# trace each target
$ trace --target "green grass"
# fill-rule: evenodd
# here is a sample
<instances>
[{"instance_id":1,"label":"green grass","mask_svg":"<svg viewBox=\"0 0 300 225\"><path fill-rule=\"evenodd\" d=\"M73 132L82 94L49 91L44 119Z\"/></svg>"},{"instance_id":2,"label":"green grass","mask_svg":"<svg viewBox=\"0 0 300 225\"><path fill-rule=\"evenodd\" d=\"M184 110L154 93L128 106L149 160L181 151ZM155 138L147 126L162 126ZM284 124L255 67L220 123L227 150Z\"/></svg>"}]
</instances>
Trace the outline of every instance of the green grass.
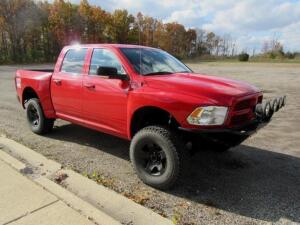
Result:
<instances>
[{"instance_id":1,"label":"green grass","mask_svg":"<svg viewBox=\"0 0 300 225\"><path fill-rule=\"evenodd\" d=\"M250 62L261 63L300 63L300 58L292 59L258 59L254 58L256 59L250 59L249 63Z\"/></svg>"}]
</instances>

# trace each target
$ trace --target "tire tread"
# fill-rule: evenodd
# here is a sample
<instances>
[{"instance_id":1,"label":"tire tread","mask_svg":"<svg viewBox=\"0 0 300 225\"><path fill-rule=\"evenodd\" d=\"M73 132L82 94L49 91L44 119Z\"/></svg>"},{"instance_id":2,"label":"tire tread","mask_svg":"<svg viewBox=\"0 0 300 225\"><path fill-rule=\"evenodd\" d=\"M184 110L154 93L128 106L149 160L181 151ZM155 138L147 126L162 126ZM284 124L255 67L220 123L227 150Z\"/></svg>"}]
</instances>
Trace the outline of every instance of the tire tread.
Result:
<instances>
[{"instance_id":1,"label":"tire tread","mask_svg":"<svg viewBox=\"0 0 300 225\"><path fill-rule=\"evenodd\" d=\"M42 120L41 125L38 129L33 129L30 123L29 124L31 127L31 129L34 133L42 135L43 134L49 133L52 129L54 124L54 119L49 119L45 117L43 110L41 106L40 101L38 98L30 98L26 104L26 111L27 109L29 104L34 104L39 108L38 111L40 111L40 120Z\"/></svg>"},{"instance_id":2,"label":"tire tread","mask_svg":"<svg viewBox=\"0 0 300 225\"><path fill-rule=\"evenodd\" d=\"M149 126L142 129L133 137L130 147L130 151L133 151L133 147L138 139L146 135L152 134L153 135L158 135L162 137L169 144L167 145L171 147L171 149L175 154L174 153L175 156L176 164L179 165L177 169L172 171L173 173L168 177L172 177L171 178L168 182L157 185L154 187L164 190L168 189L175 185L176 182L178 181L181 174L183 162L183 156L182 152L183 146L178 135L175 134L177 133L163 126L155 125L157 126ZM132 155L133 154L130 154L131 158L131 163L132 161L133 163ZM135 167L132 163L133 167L135 168ZM154 186L152 185L148 183L149 185Z\"/></svg>"}]
</instances>

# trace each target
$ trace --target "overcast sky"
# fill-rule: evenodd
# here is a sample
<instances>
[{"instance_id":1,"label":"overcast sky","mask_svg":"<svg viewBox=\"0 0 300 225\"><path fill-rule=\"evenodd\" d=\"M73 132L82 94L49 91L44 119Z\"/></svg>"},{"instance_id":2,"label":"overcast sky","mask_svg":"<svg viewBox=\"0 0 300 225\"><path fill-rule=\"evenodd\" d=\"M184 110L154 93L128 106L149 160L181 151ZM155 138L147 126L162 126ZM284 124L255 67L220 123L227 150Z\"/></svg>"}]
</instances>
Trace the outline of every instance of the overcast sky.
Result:
<instances>
[{"instance_id":1,"label":"overcast sky","mask_svg":"<svg viewBox=\"0 0 300 225\"><path fill-rule=\"evenodd\" d=\"M135 15L139 11L145 14L162 20L165 22L171 22L175 21L183 24L188 27L194 28L197 27L215 32L221 35L226 34L230 34L236 39L240 49L245 49L251 52L255 47L256 53L260 51L263 42L272 38L275 36L278 40L282 42L286 50L296 50L300 51L300 0L242 0L238 1L234 0L161 0L157 1L153 0L89 0L90 4L99 6L106 10L111 11L115 9L126 9L131 13ZM79 3L81 0L72 0L73 3Z\"/></svg>"}]
</instances>

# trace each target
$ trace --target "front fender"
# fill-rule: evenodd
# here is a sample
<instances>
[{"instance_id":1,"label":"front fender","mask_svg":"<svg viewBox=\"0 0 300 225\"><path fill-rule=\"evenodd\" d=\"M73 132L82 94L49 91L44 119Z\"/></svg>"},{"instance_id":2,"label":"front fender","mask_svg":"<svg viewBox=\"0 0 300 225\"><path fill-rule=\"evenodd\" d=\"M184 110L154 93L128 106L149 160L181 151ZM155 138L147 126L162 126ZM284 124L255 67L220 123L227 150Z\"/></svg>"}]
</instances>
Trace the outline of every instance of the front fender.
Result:
<instances>
[{"instance_id":1,"label":"front fender","mask_svg":"<svg viewBox=\"0 0 300 225\"><path fill-rule=\"evenodd\" d=\"M130 140L130 130L132 118L135 112L141 108L146 107L155 107L166 111L179 123L181 127L190 127L186 120L188 116L195 108L200 106L207 105L218 104L211 99L204 97L187 96L181 93L167 92L163 91L159 91L156 89L152 89L148 88L137 91L134 91L129 94L128 108L127 113L128 117L127 128L127 133Z\"/></svg>"}]
</instances>

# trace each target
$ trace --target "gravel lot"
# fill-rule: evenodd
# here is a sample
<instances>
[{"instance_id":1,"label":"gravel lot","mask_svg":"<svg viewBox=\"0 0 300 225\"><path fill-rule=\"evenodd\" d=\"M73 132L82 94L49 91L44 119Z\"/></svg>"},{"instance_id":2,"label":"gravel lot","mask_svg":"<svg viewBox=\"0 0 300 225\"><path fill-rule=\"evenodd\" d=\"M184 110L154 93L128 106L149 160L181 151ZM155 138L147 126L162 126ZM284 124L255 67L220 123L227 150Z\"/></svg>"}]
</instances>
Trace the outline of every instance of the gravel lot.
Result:
<instances>
[{"instance_id":1,"label":"gravel lot","mask_svg":"<svg viewBox=\"0 0 300 225\"><path fill-rule=\"evenodd\" d=\"M129 142L123 140L58 120L54 131L46 136L37 136L30 132L25 119L25 114L17 101L13 79L16 68L51 68L51 65L35 66L0 66L0 133L24 144L41 153L47 157L55 160L70 168L82 173L167 217L180 224L263 224L268 223L285 224L293 222L300 223L300 65L295 64L233 63L203 63L188 65L197 72L229 77L246 81L260 87L265 93L266 98L287 93L288 101L288 106L276 114L270 124L241 145L225 153L214 153L207 151L200 152L191 158L189 166L185 172L185 177L176 188L167 192L158 191L146 186L139 181L130 165L128 153ZM95 204L92 199L87 199Z\"/></svg>"}]
</instances>

